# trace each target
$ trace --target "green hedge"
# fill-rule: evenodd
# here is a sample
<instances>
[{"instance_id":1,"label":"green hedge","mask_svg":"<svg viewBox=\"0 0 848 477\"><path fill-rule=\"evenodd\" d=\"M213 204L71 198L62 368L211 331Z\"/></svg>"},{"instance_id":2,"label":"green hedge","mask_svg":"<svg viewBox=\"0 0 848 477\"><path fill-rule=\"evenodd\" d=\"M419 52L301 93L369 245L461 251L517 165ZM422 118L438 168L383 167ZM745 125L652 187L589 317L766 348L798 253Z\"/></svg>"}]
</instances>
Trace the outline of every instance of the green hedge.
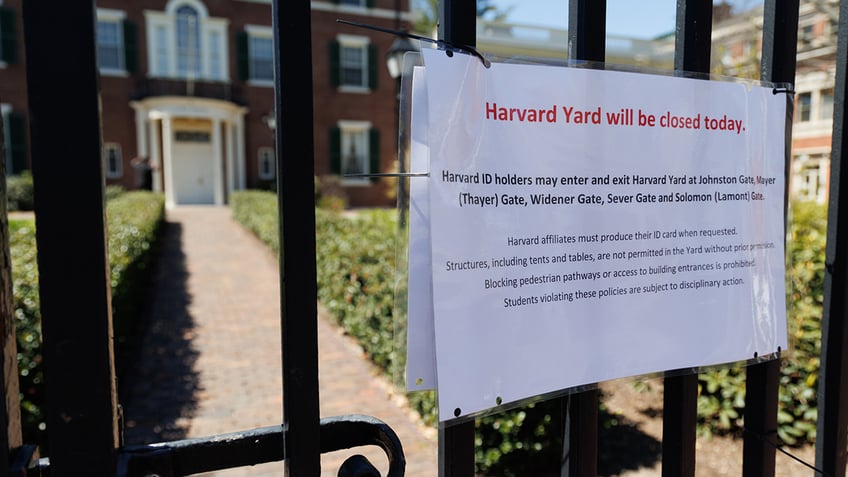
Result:
<instances>
[{"instance_id":1,"label":"green hedge","mask_svg":"<svg viewBox=\"0 0 848 477\"><path fill-rule=\"evenodd\" d=\"M817 389L821 347L821 323L824 282L824 261L826 234L826 207L812 202L797 202L792 204L792 217L789 233L787 275L787 314L790 350L781 367L778 421L778 435L788 446L815 442L817 410ZM741 436L744 416L745 376L744 369L735 368L700 374L699 416L700 428L704 433L735 434Z\"/></svg>"},{"instance_id":2,"label":"green hedge","mask_svg":"<svg viewBox=\"0 0 848 477\"><path fill-rule=\"evenodd\" d=\"M152 252L164 217L164 200L161 195L148 192L130 192L109 201L106 208L107 216L113 313L116 339L120 345L131 331L138 313L147 275L153 256ZM22 410L24 425L24 442L43 442L41 433L45 430L41 408L43 400L43 380L41 346L41 318L39 304L37 258L34 220L10 220L10 232L14 309L18 351L18 362L21 376Z\"/></svg>"},{"instance_id":3,"label":"green hedge","mask_svg":"<svg viewBox=\"0 0 848 477\"><path fill-rule=\"evenodd\" d=\"M319 299L348 333L357 338L370 357L393 377L400 376L405 360L404 343L396 342L395 325L405 323L405 316L393 318L395 263L396 212L389 210L363 211L351 216L316 210L316 229ZM823 275L825 209L814 204L797 204L794 208L788 275L789 326L794 353L782 366L779 434L784 441L791 444L812 441L815 430L815 388L817 381ZM541 403L518 410L478 419L477 452L478 471L505 475L509 466L521 461L537 463L553 461L561 446L559 431L546 432L546 426L555 425L561 417L557 405ZM699 419L701 432L741 433L744 402L744 369L724 369L700 375ZM262 238L277 251L276 220L276 197L269 193L234 194L232 203L237 219L243 217L248 228L255 231L271 231ZM409 398L428 423L435 420L433 393L412 393Z\"/></svg>"},{"instance_id":4,"label":"green hedge","mask_svg":"<svg viewBox=\"0 0 848 477\"><path fill-rule=\"evenodd\" d=\"M7 191L7 209L10 211L28 211L33 210L33 180L29 171L24 171L21 174L7 177L6 181Z\"/></svg>"}]
</instances>

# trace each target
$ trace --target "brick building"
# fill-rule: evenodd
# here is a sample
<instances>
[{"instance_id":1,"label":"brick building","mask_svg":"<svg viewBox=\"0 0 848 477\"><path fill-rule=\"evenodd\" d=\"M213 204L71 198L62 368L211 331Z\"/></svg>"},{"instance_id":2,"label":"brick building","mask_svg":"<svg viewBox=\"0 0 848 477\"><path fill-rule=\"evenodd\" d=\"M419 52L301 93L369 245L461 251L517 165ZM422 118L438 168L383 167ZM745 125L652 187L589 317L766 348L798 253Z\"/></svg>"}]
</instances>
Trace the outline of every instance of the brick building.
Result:
<instances>
[{"instance_id":1,"label":"brick building","mask_svg":"<svg viewBox=\"0 0 848 477\"><path fill-rule=\"evenodd\" d=\"M152 189L165 192L167 204L224 204L232 190L269 187L274 183L274 129L273 48L270 0L97 0L97 48L101 82L103 159L106 182L130 189L143 185L145 162L153 172L147 177ZM336 177L352 206L392 204L386 182L342 177L345 172L375 172L393 169L396 157L397 122L395 104L397 86L385 67L385 54L394 40L392 36L336 23L338 17L387 28L405 25L410 18L408 0L337 0L312 2L315 175ZM7 170L16 173L28 168L26 75L23 40L22 0L0 0L0 107L6 127ZM286 58L284 51L280 53L283 72Z\"/></svg>"}]
</instances>

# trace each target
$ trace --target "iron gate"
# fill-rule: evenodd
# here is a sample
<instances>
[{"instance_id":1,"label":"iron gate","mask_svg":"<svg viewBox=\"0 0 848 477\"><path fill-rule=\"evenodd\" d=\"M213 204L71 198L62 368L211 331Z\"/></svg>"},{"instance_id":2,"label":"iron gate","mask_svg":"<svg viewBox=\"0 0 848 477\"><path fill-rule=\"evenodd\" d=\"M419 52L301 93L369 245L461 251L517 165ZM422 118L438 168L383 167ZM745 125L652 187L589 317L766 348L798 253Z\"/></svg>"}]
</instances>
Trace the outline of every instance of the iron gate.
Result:
<instances>
[{"instance_id":1,"label":"iron gate","mask_svg":"<svg viewBox=\"0 0 848 477\"><path fill-rule=\"evenodd\" d=\"M281 242L280 265L283 342L284 420L283 425L209 438L130 448L121 446L111 334L111 318L104 232L103 175L100 157L99 82L95 60L94 1L68 0L47 5L30 0L24 4L26 50L44 340L49 405L47 418L53 444L49 465L38 460L37 450L21 443L14 339L9 300L7 223L2 213L2 339L2 383L6 406L0 416L6 453L0 453L0 475L179 475L284 459L287 475L318 476L321 452L365 444L380 445L391 458L391 475L403 475L403 453L395 435L384 423L362 416L320 420L318 406L315 259L315 236L301 230L314 230L310 2L306 0L274 0L272 10L276 57L277 160ZM846 286L848 234L848 196L840 197L840 184L848 180L840 165L846 151L845 118L846 70L848 63L848 2L840 4L829 217L819 405L817 464L828 475L845 475L848 422L848 314ZM743 475L774 476L779 365L778 360L748 367ZM665 378L663 476L693 476L695 472L696 375ZM765 0L761 76L766 82L794 81L799 0ZM597 476L597 390L561 398L567 413L562 476ZM674 65L677 72L709 72L712 5L710 0L678 0ZM569 0L568 54L571 59L603 62L605 54L606 1L602 0ZM474 475L474 425L470 423L440 429L440 474L448 477ZM476 2L445 0L440 3L439 37L450 44L475 46ZM84 312L86 320L63 319ZM71 155L89 160L62 160ZM282 157L298 157L298 161L281 161Z\"/></svg>"}]
</instances>

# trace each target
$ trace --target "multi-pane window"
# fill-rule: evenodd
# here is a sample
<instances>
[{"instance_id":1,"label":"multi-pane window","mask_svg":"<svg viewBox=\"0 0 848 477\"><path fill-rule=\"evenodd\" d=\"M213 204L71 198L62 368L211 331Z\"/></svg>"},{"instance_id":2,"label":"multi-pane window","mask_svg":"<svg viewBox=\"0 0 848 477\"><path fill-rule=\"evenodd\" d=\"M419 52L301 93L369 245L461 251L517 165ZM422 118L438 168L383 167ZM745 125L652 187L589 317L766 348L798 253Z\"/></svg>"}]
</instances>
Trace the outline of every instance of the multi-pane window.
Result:
<instances>
[{"instance_id":1,"label":"multi-pane window","mask_svg":"<svg viewBox=\"0 0 848 477\"><path fill-rule=\"evenodd\" d=\"M185 77L189 76L198 77L201 72L201 50L199 17L197 11L193 7L185 5L178 8L176 12L176 36L177 70L179 76Z\"/></svg>"},{"instance_id":2,"label":"multi-pane window","mask_svg":"<svg viewBox=\"0 0 848 477\"><path fill-rule=\"evenodd\" d=\"M800 93L798 96L798 120L801 122L805 122L810 121L811 117L812 97L811 93L808 92L804 93Z\"/></svg>"},{"instance_id":3,"label":"multi-pane window","mask_svg":"<svg viewBox=\"0 0 848 477\"><path fill-rule=\"evenodd\" d=\"M273 81L273 41L271 37L255 36L251 36L249 44L249 58L250 78L257 80L266 80Z\"/></svg>"},{"instance_id":4,"label":"multi-pane window","mask_svg":"<svg viewBox=\"0 0 848 477\"><path fill-rule=\"evenodd\" d=\"M833 116L833 110L834 94L833 89L830 89L821 91L820 98L819 119L827 121L828 120L832 120Z\"/></svg>"},{"instance_id":5,"label":"multi-pane window","mask_svg":"<svg viewBox=\"0 0 848 477\"><path fill-rule=\"evenodd\" d=\"M98 60L100 69L117 70L124 70L123 57L122 30L120 21L109 19L109 20L97 20L97 34Z\"/></svg>"},{"instance_id":6,"label":"multi-pane window","mask_svg":"<svg viewBox=\"0 0 848 477\"><path fill-rule=\"evenodd\" d=\"M330 43L330 63L331 83L345 92L367 92L376 88L377 77L376 62L376 47L371 44L369 37L349 35L338 35L335 41Z\"/></svg>"},{"instance_id":7,"label":"multi-pane window","mask_svg":"<svg viewBox=\"0 0 848 477\"><path fill-rule=\"evenodd\" d=\"M170 0L164 12L145 10L147 37L148 67L150 76L159 77L224 81L228 80L227 19L209 17L207 9L200 0Z\"/></svg>"},{"instance_id":8,"label":"multi-pane window","mask_svg":"<svg viewBox=\"0 0 848 477\"><path fill-rule=\"evenodd\" d=\"M118 178L122 176L122 158L120 145L115 143L105 143L104 146L103 155L104 165L106 177L111 178Z\"/></svg>"},{"instance_id":9,"label":"multi-pane window","mask_svg":"<svg viewBox=\"0 0 848 477\"><path fill-rule=\"evenodd\" d=\"M368 163L368 143L367 130L358 128L348 128L342 130L341 143L341 148L342 160L341 164L342 170L342 175L364 174L369 172Z\"/></svg>"},{"instance_id":10,"label":"multi-pane window","mask_svg":"<svg viewBox=\"0 0 848 477\"><path fill-rule=\"evenodd\" d=\"M359 175L380 172L380 139L379 131L371 127L371 123L367 121L341 120L336 127L330 130L330 173L341 175L345 183L350 185L361 184L367 184L374 178L364 177L355 177Z\"/></svg>"},{"instance_id":11,"label":"multi-pane window","mask_svg":"<svg viewBox=\"0 0 848 477\"><path fill-rule=\"evenodd\" d=\"M155 33L154 37L156 42L155 57L155 70L161 72L167 72L169 69L169 36L168 27L161 25L157 25L155 29Z\"/></svg>"},{"instance_id":12,"label":"multi-pane window","mask_svg":"<svg viewBox=\"0 0 848 477\"><path fill-rule=\"evenodd\" d=\"M363 87L367 85L366 80L367 51L364 45L348 45L342 44L340 52L341 84L345 86L350 86Z\"/></svg>"},{"instance_id":13,"label":"multi-pane window","mask_svg":"<svg viewBox=\"0 0 848 477\"><path fill-rule=\"evenodd\" d=\"M224 78L222 56L222 43L221 33L217 31L213 31L209 33L210 42L209 47L209 58L210 62L209 67L209 75L211 79L223 80Z\"/></svg>"},{"instance_id":14,"label":"multi-pane window","mask_svg":"<svg viewBox=\"0 0 848 477\"><path fill-rule=\"evenodd\" d=\"M129 72L137 71L137 59L138 51L136 27L135 23L127 20L125 12L121 10L98 8L96 13L97 17L96 29L97 57L100 73L108 75L125 75Z\"/></svg>"},{"instance_id":15,"label":"multi-pane window","mask_svg":"<svg viewBox=\"0 0 848 477\"><path fill-rule=\"evenodd\" d=\"M274 149L269 147L260 147L258 151L258 175L260 179L267 180L274 179L276 175L275 172Z\"/></svg>"}]
</instances>

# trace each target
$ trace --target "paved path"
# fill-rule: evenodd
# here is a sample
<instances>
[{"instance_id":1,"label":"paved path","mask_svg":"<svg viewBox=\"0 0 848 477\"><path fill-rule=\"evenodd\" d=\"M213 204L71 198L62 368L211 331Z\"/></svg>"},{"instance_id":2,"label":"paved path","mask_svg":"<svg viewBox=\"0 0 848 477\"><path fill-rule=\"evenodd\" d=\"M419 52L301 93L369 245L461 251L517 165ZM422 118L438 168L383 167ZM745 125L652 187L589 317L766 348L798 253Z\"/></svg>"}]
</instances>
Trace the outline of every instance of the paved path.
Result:
<instances>
[{"instance_id":1,"label":"paved path","mask_svg":"<svg viewBox=\"0 0 848 477\"><path fill-rule=\"evenodd\" d=\"M169 211L167 228L154 283L154 298L150 301L144 345L139 349L125 383L119 383L125 408L127 445L181 438L205 436L278 424L282 419L279 289L277 261L264 245L232 220L228 207L180 207ZM407 476L435 476L437 471L435 432L418 425L397 401L401 399L367 362L360 349L324 316L318 321L321 417L352 413L370 414L388 423L401 437L407 457ZM283 475L281 462L222 472L214 475L243 476ZM322 477L334 476L343 459L351 455L351 451L322 456ZM368 448L354 451L371 456L384 475L388 465L381 451Z\"/></svg>"}]
</instances>

